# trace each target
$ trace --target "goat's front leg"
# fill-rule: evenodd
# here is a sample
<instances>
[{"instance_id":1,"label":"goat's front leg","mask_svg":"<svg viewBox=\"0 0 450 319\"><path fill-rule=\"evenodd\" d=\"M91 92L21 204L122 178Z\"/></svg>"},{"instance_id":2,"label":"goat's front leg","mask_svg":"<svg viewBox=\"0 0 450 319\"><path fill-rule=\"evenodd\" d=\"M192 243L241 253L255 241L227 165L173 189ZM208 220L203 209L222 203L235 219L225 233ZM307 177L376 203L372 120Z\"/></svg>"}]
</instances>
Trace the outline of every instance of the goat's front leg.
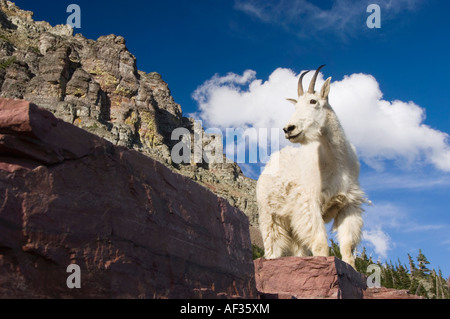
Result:
<instances>
[{"instance_id":1,"label":"goat's front leg","mask_svg":"<svg viewBox=\"0 0 450 319\"><path fill-rule=\"evenodd\" d=\"M303 241L303 244L311 250L313 256L329 256L328 238L326 228L322 217L321 206L318 202L313 202L308 205L306 210L300 211L292 217L292 228L296 236Z\"/></svg>"},{"instance_id":2,"label":"goat's front leg","mask_svg":"<svg viewBox=\"0 0 450 319\"><path fill-rule=\"evenodd\" d=\"M355 269L355 259L352 253L353 249L357 246L360 240L361 236L361 230L363 225L362 212L361 207L350 205L343 208L338 214L336 218L333 226L333 230L337 231L337 235L340 247L342 258L343 261L349 264Z\"/></svg>"},{"instance_id":3,"label":"goat's front leg","mask_svg":"<svg viewBox=\"0 0 450 319\"><path fill-rule=\"evenodd\" d=\"M260 228L264 246L265 253L264 257L267 259L273 259L282 257L285 254L289 247L291 240L288 232L281 221L281 219L276 216L266 213L260 215Z\"/></svg>"}]
</instances>

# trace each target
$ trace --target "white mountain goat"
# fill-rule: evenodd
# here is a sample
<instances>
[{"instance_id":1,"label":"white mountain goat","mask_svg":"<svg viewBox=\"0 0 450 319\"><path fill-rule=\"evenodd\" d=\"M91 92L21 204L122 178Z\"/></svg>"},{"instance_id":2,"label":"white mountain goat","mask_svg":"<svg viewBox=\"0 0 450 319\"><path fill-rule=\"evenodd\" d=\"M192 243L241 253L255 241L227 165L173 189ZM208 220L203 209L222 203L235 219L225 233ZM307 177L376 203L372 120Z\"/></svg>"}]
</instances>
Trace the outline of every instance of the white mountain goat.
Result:
<instances>
[{"instance_id":1,"label":"white mountain goat","mask_svg":"<svg viewBox=\"0 0 450 319\"><path fill-rule=\"evenodd\" d=\"M364 193L360 188L358 180L359 174L359 162L354 148L347 140L337 117L328 102L331 78L327 79L318 93L314 91L315 82L322 65L316 70L307 92L303 93L302 80L307 71L301 75L298 84L298 100L287 99L295 104L295 111L284 129L285 136L290 142L303 144L299 148L288 146L272 155L258 181L256 190L259 213L259 222L264 244L265 258L275 258L292 255L297 256L305 256L311 253L315 256L329 256L329 251L325 224L334 219L333 229L337 234L343 261L355 267L355 263L352 251L360 240L363 223L361 204L366 201Z\"/></svg>"}]
</instances>

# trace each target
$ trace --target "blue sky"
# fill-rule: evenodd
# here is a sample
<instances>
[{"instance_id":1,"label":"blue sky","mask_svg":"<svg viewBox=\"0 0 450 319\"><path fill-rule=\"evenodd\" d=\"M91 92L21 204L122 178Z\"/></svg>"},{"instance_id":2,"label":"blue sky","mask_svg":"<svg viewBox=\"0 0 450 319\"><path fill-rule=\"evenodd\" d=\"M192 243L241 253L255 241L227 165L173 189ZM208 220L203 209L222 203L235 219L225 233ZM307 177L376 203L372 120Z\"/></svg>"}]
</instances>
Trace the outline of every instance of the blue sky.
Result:
<instances>
[{"instance_id":1,"label":"blue sky","mask_svg":"<svg viewBox=\"0 0 450 319\"><path fill-rule=\"evenodd\" d=\"M448 137L450 130L450 64L448 57L450 50L450 3L434 0L360 1L338 0L319 1L291 0L261 1L257 0L159 1L46 1L16 0L20 8L34 11L34 20L46 20L53 25L66 23L68 4L75 3L81 7L81 28L74 31L92 39L112 33L124 36L130 51L136 56L139 69L148 72L157 71L169 85L176 102L180 104L185 115L195 115L205 126L227 127L225 124L255 128L260 123L276 123L275 114L280 109L280 119L289 115L289 108L284 101L285 97L295 97L295 79L302 70L313 69L324 63L323 77L332 76L330 102L340 117L349 137L356 146L361 160L361 184L374 205L366 208L365 239L362 244L377 259L407 262L407 253L415 257L420 247L431 262L431 267L440 267L447 278L450 274L450 143ZM379 4L381 9L381 29L368 29L366 6L371 3ZM256 179L258 170L244 164L245 172ZM251 114L260 114L239 123L239 118L245 119L246 110ZM283 96L285 87L291 96Z\"/></svg>"}]
</instances>

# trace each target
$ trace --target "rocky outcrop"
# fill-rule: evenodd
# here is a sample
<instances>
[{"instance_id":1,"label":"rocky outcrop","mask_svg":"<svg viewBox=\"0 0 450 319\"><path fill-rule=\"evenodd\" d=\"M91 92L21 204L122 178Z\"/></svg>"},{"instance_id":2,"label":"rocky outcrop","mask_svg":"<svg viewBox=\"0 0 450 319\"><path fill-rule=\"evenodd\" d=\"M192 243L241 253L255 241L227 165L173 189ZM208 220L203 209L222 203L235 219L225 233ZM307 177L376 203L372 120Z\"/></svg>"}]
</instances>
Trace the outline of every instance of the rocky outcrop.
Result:
<instances>
[{"instance_id":1,"label":"rocky outcrop","mask_svg":"<svg viewBox=\"0 0 450 319\"><path fill-rule=\"evenodd\" d=\"M267 259L261 258L254 261L256 286L261 299L423 299L422 297L408 293L408 291L385 288L375 288L367 287L367 277L356 271L348 264L335 257L284 257L276 259Z\"/></svg>"},{"instance_id":2,"label":"rocky outcrop","mask_svg":"<svg viewBox=\"0 0 450 319\"><path fill-rule=\"evenodd\" d=\"M26 99L52 112L56 117L106 139L114 145L122 146L136 150L159 161L171 169L190 178L211 190L216 194L228 200L230 204L242 210L249 218L251 225L257 226L257 211L255 195L255 181L244 176L238 165L234 163L213 164L193 162L179 165L172 162L171 149L177 141L171 141L171 134L174 129L180 127L187 128L193 141L195 121L191 118L183 117L181 107L173 99L168 86L157 72L147 73L137 70L135 56L127 50L125 38L114 35L103 36L95 40L87 39L80 34L73 35L73 30L65 25L52 26L46 22L33 21L33 12L22 10L10 1L0 0L0 97ZM213 137L202 132L204 146L212 142ZM258 237L258 232L255 228L253 233Z\"/></svg>"},{"instance_id":3,"label":"rocky outcrop","mask_svg":"<svg viewBox=\"0 0 450 319\"><path fill-rule=\"evenodd\" d=\"M364 276L354 270L351 266L335 257L284 257L276 259L265 259L261 258L254 261L256 286L261 298L292 299L359 299L363 298L363 292L367 287Z\"/></svg>"},{"instance_id":4,"label":"rocky outcrop","mask_svg":"<svg viewBox=\"0 0 450 319\"><path fill-rule=\"evenodd\" d=\"M400 290L381 287L379 288L369 288L364 291L364 299L426 299L423 297L411 294L406 290Z\"/></svg>"},{"instance_id":5,"label":"rocky outcrop","mask_svg":"<svg viewBox=\"0 0 450 319\"><path fill-rule=\"evenodd\" d=\"M0 99L0 298L255 298L256 294L248 220L243 213L199 184L184 176L176 174L160 163L136 151L114 144L54 117L50 112L22 100ZM66 282L70 274L66 269L71 263L80 266L81 288L69 288Z\"/></svg>"}]
</instances>

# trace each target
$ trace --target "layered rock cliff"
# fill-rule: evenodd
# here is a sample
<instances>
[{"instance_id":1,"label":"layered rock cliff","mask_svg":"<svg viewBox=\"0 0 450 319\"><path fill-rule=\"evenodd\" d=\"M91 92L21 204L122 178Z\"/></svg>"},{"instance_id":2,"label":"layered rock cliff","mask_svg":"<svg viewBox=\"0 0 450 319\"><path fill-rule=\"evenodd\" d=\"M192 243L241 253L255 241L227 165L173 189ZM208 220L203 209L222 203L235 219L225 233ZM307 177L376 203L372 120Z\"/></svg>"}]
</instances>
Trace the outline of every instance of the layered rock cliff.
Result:
<instances>
[{"instance_id":1,"label":"layered rock cliff","mask_svg":"<svg viewBox=\"0 0 450 319\"><path fill-rule=\"evenodd\" d=\"M136 57L127 49L124 37L113 35L103 36L95 40L87 39L80 34L73 35L73 29L64 25L52 26L46 22L33 21L33 12L22 10L10 1L0 0L0 97L26 99L50 111L58 118L84 129L109 141L114 145L121 146L136 150L159 161L171 169L186 176L208 188L218 195L228 200L230 204L242 210L249 218L251 225L257 226L257 210L255 198L255 181L244 176L238 165L233 163L216 164L198 163L182 164L178 165L172 162L170 151L177 141L171 141L171 132L178 127L188 128L193 139L195 121L191 118L183 117L181 107L173 99L168 86L157 72L147 73L138 70L136 66ZM203 144L209 144L215 137L204 135Z\"/></svg>"}]
</instances>

